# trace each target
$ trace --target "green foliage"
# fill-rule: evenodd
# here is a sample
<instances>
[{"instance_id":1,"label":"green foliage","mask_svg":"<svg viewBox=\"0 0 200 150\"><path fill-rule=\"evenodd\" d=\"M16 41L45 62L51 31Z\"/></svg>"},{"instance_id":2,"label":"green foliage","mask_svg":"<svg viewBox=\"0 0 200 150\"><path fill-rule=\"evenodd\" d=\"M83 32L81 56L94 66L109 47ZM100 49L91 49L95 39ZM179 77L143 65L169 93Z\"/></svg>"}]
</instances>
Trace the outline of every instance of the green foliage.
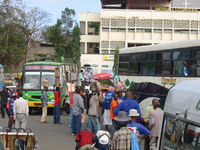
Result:
<instances>
[{"instance_id":1,"label":"green foliage","mask_svg":"<svg viewBox=\"0 0 200 150\"><path fill-rule=\"evenodd\" d=\"M114 58L114 64L112 69L114 74L118 74L119 62L119 47L117 47L115 51Z\"/></svg>"},{"instance_id":2,"label":"green foliage","mask_svg":"<svg viewBox=\"0 0 200 150\"><path fill-rule=\"evenodd\" d=\"M130 82L127 78L125 81L125 85L128 86L130 85Z\"/></svg>"},{"instance_id":3,"label":"green foliage","mask_svg":"<svg viewBox=\"0 0 200 150\"><path fill-rule=\"evenodd\" d=\"M131 81L131 83L128 90L131 91L133 91L135 84L135 82Z\"/></svg>"}]
</instances>

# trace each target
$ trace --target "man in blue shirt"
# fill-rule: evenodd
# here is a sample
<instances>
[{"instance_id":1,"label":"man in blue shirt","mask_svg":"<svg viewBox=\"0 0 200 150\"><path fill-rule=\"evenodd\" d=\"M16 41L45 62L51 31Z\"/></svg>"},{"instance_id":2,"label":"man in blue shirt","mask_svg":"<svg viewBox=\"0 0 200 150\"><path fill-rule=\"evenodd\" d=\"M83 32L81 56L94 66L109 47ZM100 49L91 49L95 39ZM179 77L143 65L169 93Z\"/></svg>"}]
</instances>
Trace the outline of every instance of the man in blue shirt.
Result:
<instances>
[{"instance_id":1,"label":"man in blue shirt","mask_svg":"<svg viewBox=\"0 0 200 150\"><path fill-rule=\"evenodd\" d=\"M42 93L41 99L42 105L42 114L41 123L47 123L46 119L47 113L48 99L47 93L48 89L47 87L44 87L44 89Z\"/></svg>"},{"instance_id":2,"label":"man in blue shirt","mask_svg":"<svg viewBox=\"0 0 200 150\"><path fill-rule=\"evenodd\" d=\"M130 118L131 116L132 122L129 124L127 124L127 127L134 127L136 130L137 132L138 130L139 134L143 134L145 136L140 137L139 140L140 141L141 141L147 137L149 136L150 132L148 129L141 124L139 123L137 123L137 117L141 114L138 113L136 109L130 109L129 114Z\"/></svg>"},{"instance_id":3,"label":"man in blue shirt","mask_svg":"<svg viewBox=\"0 0 200 150\"><path fill-rule=\"evenodd\" d=\"M125 97L126 97L124 101L118 105L118 107L114 110L114 114L118 116L118 112L120 111L124 111L128 114L129 114L129 110L132 109L136 109L139 114L138 118L137 119L138 122L140 122L141 114L140 108L138 102L135 100L133 100L133 95L131 91L127 91Z\"/></svg>"}]
</instances>

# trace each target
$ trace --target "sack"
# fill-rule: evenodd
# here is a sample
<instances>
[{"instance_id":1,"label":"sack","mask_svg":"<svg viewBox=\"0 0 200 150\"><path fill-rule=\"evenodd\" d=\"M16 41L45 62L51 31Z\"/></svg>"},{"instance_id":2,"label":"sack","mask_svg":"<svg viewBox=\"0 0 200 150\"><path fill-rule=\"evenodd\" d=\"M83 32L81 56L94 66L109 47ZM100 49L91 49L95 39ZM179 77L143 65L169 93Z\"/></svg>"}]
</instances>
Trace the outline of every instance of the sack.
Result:
<instances>
[{"instance_id":1,"label":"sack","mask_svg":"<svg viewBox=\"0 0 200 150\"><path fill-rule=\"evenodd\" d=\"M49 87L49 81L48 80L44 80L43 82L42 80L42 86L45 87Z\"/></svg>"},{"instance_id":2,"label":"sack","mask_svg":"<svg viewBox=\"0 0 200 150\"><path fill-rule=\"evenodd\" d=\"M140 150L140 148L137 137L134 131L131 131L132 135L131 142L131 150Z\"/></svg>"}]
</instances>

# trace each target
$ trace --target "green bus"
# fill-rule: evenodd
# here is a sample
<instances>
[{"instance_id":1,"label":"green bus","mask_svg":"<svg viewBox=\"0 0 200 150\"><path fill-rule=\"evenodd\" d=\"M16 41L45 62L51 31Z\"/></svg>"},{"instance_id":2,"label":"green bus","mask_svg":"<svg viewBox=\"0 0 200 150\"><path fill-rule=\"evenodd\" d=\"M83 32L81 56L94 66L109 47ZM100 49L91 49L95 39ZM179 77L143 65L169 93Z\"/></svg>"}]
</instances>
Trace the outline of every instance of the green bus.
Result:
<instances>
[{"instance_id":1,"label":"green bus","mask_svg":"<svg viewBox=\"0 0 200 150\"><path fill-rule=\"evenodd\" d=\"M42 107L41 102L41 95L44 88L41 83L45 80L49 80L48 93L47 91L48 99L48 107L50 108L54 106L54 97L53 90L55 82L55 68L59 68L60 72L60 77L59 77L61 89L61 101L60 103L62 108L65 104L65 100L64 102L65 97L66 87L66 83L72 80L72 78L73 78L74 82L77 78L75 77L77 77L75 73L77 70L76 64L69 64L57 62L49 62L42 61L38 62L31 62L24 64L22 79L22 83L21 90L23 94L23 98L28 101L29 107L29 113L31 113L33 109L37 109L41 107ZM72 77L71 76L71 72L73 72L73 77Z\"/></svg>"}]
</instances>

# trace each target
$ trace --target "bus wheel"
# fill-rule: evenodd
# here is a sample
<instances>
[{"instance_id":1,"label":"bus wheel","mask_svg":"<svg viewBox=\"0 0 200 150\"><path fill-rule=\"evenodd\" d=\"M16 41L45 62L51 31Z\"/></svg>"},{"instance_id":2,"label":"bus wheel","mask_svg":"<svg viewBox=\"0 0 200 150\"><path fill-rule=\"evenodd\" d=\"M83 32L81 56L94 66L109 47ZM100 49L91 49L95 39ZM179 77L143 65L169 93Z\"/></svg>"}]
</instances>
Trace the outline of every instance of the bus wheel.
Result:
<instances>
[{"instance_id":1,"label":"bus wheel","mask_svg":"<svg viewBox=\"0 0 200 150\"><path fill-rule=\"evenodd\" d=\"M29 107L29 115L31 115L33 108Z\"/></svg>"}]
</instances>

